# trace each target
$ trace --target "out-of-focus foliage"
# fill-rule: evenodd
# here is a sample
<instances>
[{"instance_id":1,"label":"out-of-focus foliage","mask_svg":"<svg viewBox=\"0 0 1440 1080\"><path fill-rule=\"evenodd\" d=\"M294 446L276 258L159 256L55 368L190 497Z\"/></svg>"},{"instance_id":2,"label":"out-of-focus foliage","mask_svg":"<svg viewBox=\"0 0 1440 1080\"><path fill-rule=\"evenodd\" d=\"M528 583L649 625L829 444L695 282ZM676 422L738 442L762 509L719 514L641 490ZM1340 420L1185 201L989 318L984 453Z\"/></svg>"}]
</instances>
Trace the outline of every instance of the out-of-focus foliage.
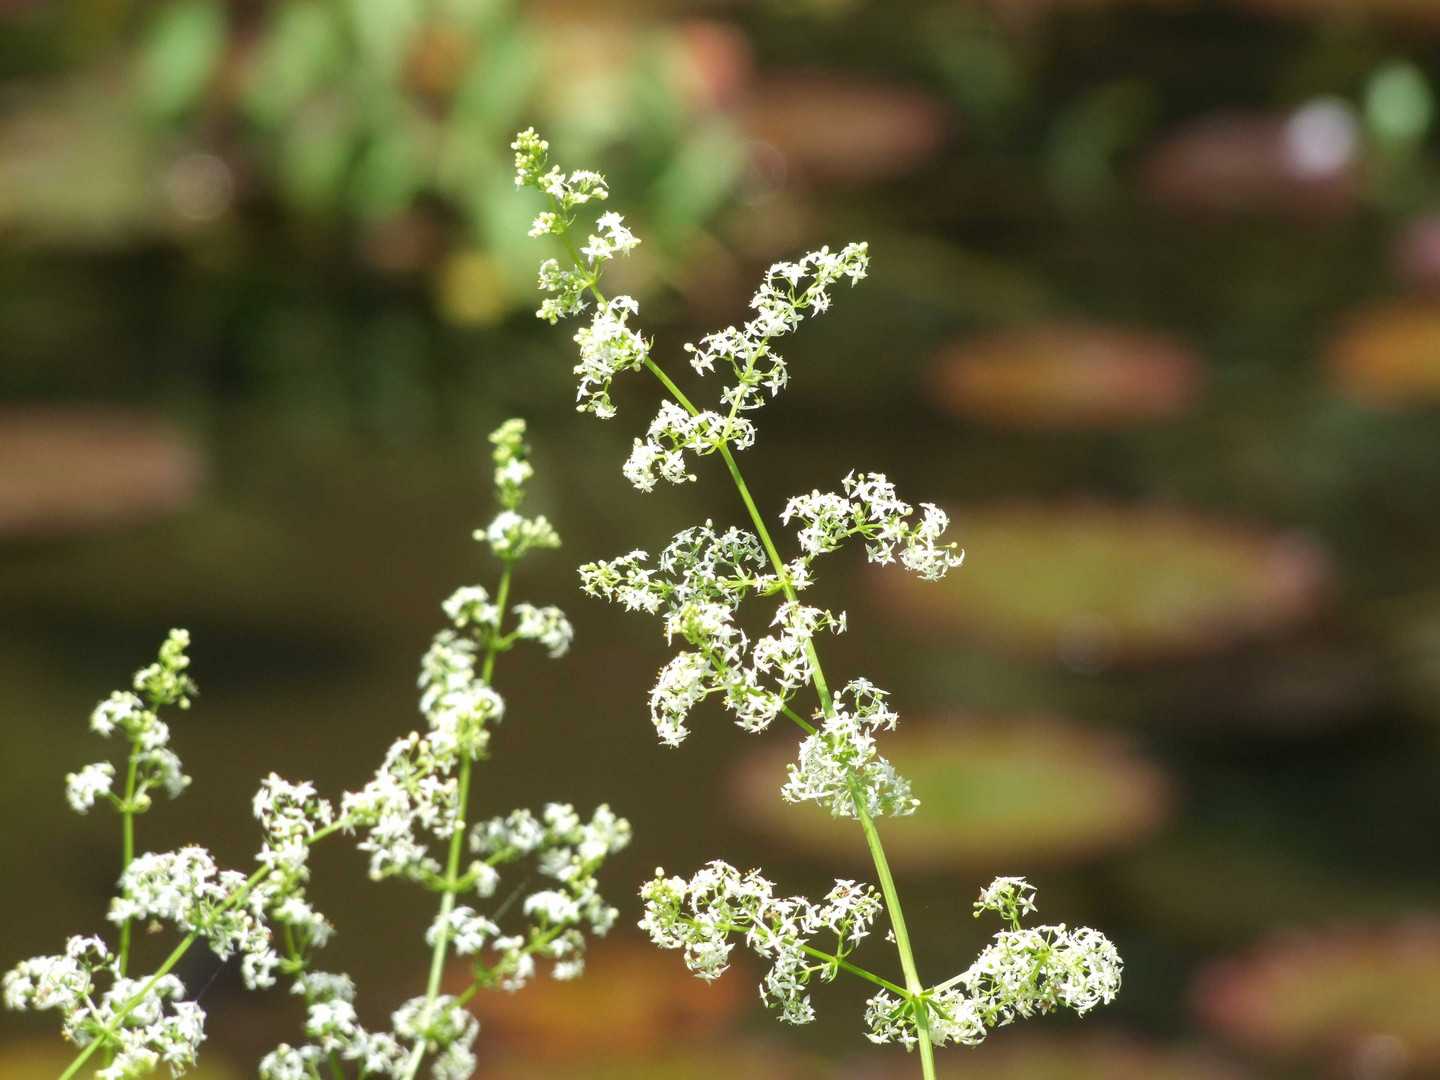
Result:
<instances>
[{"instance_id":1,"label":"out-of-focus foliage","mask_svg":"<svg viewBox=\"0 0 1440 1080\"><path fill-rule=\"evenodd\" d=\"M532 274L525 251L527 216L514 194L506 146L516 127L543 121L574 153L617 162L640 199L654 254L638 271L643 278L661 277L732 194L744 165L742 142L722 108L749 60L742 41L713 24L652 24L619 10L550 15L509 0L286 0L258 7L217 0L168 0L136 14L133 46L106 67L30 93L33 115L19 114L0 127L0 147L16 144L0 163L0 217L24 230L94 243L213 225L224 216L274 204L300 227L343 228L355 235L360 258L376 272L430 277L442 312L461 325L494 322L520 301Z\"/></svg>"}]
</instances>

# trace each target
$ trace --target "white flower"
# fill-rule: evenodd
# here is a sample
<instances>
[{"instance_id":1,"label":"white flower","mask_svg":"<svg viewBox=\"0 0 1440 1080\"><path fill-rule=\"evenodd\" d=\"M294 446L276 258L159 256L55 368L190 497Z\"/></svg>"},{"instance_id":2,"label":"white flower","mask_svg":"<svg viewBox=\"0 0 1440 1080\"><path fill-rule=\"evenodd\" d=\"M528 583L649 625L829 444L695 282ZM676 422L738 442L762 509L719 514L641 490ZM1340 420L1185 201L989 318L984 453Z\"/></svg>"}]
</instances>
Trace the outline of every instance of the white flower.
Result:
<instances>
[{"instance_id":1,"label":"white flower","mask_svg":"<svg viewBox=\"0 0 1440 1080\"><path fill-rule=\"evenodd\" d=\"M442 928L458 955L465 956L480 952L488 940L500 936L501 930L492 920L479 915L470 907L458 906L446 915L439 915L426 933L426 942L432 946L438 941Z\"/></svg>"},{"instance_id":2,"label":"white flower","mask_svg":"<svg viewBox=\"0 0 1440 1080\"><path fill-rule=\"evenodd\" d=\"M573 371L580 379L577 394L578 410L591 412L601 419L611 418L616 412L608 394L614 378L620 372L642 368L649 355L650 344L628 324L628 318L638 312L638 303L631 296L619 295L598 306L589 326L576 331L574 339L580 347L580 361Z\"/></svg>"},{"instance_id":3,"label":"white flower","mask_svg":"<svg viewBox=\"0 0 1440 1080\"><path fill-rule=\"evenodd\" d=\"M719 977L726 970L733 945L729 935L743 933L747 946L772 963L761 986L762 999L780 1010L780 1019L793 1024L809 1023L814 1017L806 988L813 975L833 980L843 959L867 933L883 904L873 888L839 880L820 906L802 897L775 898L772 884L754 871L744 875L724 862L715 861L700 870L688 881L656 871L656 877L641 889L646 911L640 925L660 947L683 949L686 965L699 977L708 981ZM809 950L816 933L831 932L835 939L829 961Z\"/></svg>"},{"instance_id":4,"label":"white flower","mask_svg":"<svg viewBox=\"0 0 1440 1080\"><path fill-rule=\"evenodd\" d=\"M552 606L538 608L528 604L517 604L512 610L518 620L514 634L518 639L533 640L544 646L551 658L558 658L567 652L574 636L572 627L567 617L559 608Z\"/></svg>"},{"instance_id":5,"label":"white flower","mask_svg":"<svg viewBox=\"0 0 1440 1080\"><path fill-rule=\"evenodd\" d=\"M907 781L896 773L891 763L876 752L875 731L893 729L899 717L884 705L884 693L863 678L850 683L834 697L835 715L826 718L820 730L802 741L798 763L789 766L789 779L781 793L788 802L815 801L828 806L835 817L858 817L856 793L861 793L869 816L908 816L919 806Z\"/></svg>"},{"instance_id":6,"label":"white flower","mask_svg":"<svg viewBox=\"0 0 1440 1080\"><path fill-rule=\"evenodd\" d=\"M927 1025L936 1045L951 1041L973 1046L984 1039L989 1029L1064 1006L1082 1015L1099 1004L1111 1002L1119 989L1123 963L1113 945L1103 934L1088 928L1067 929L1063 924L1025 929L1018 925L1019 916L1034 909L1034 889L1022 878L998 878L982 893L975 912L996 911L1012 921L1012 928L1000 931L967 970L925 993L928 1006ZM881 992L868 1002L867 1013L871 1041L912 1043L916 1040L915 1004Z\"/></svg>"},{"instance_id":7,"label":"white flower","mask_svg":"<svg viewBox=\"0 0 1440 1080\"><path fill-rule=\"evenodd\" d=\"M607 212L599 216L595 225L600 235L591 234L587 244L579 250L589 261L592 267L597 263L611 260L617 253L627 255L641 242L624 224L622 216L614 212Z\"/></svg>"},{"instance_id":8,"label":"white flower","mask_svg":"<svg viewBox=\"0 0 1440 1080\"><path fill-rule=\"evenodd\" d=\"M93 806L98 797L110 794L115 773L114 766L109 762L100 762L85 766L79 773L68 774L66 778L67 786L66 790L67 800L72 809L81 814L87 813Z\"/></svg>"},{"instance_id":9,"label":"white flower","mask_svg":"<svg viewBox=\"0 0 1440 1080\"><path fill-rule=\"evenodd\" d=\"M442 609L459 630L471 626L496 628L500 619L500 609L491 602L488 591L480 586L467 586L456 590L442 605Z\"/></svg>"},{"instance_id":10,"label":"white flower","mask_svg":"<svg viewBox=\"0 0 1440 1080\"><path fill-rule=\"evenodd\" d=\"M1017 922L1025 915L1035 912L1036 889L1023 877L998 877L982 891L978 900L974 905L976 918L986 910L998 913L1008 921Z\"/></svg>"},{"instance_id":11,"label":"white flower","mask_svg":"<svg viewBox=\"0 0 1440 1080\"><path fill-rule=\"evenodd\" d=\"M869 561L884 564L895 561L897 549L901 563L927 580L936 580L963 563L964 553L956 550L956 544L936 544L948 524L948 515L932 504L922 504L922 519L912 523L913 507L896 496L895 489L881 473L851 473L843 480L844 495L815 492L789 499L781 518L785 524L797 519L803 524L796 535L807 560L837 549L847 538L858 535L865 539Z\"/></svg>"},{"instance_id":12,"label":"white flower","mask_svg":"<svg viewBox=\"0 0 1440 1080\"><path fill-rule=\"evenodd\" d=\"M795 330L807 310L823 312L830 305L829 287L842 277L849 277L852 284L864 277L868 260L866 244L849 244L841 251L833 254L827 247L804 255L799 262L774 264L750 304L757 316L740 328L732 326L702 339L698 345L685 345L694 369L701 374L713 371L717 362L727 364L738 381L721 395L725 404L738 410L757 409L763 402L762 389L774 397L789 379L784 359L770 347L772 339ZM801 287L802 280L809 278L809 284Z\"/></svg>"},{"instance_id":13,"label":"white flower","mask_svg":"<svg viewBox=\"0 0 1440 1080\"><path fill-rule=\"evenodd\" d=\"M689 733L686 724L690 712L699 702L719 688L715 683L711 662L697 652L682 652L673 658L661 671L650 696L651 717L662 743L669 746L678 746Z\"/></svg>"},{"instance_id":14,"label":"white flower","mask_svg":"<svg viewBox=\"0 0 1440 1080\"><path fill-rule=\"evenodd\" d=\"M517 560L532 549L557 548L560 544L560 539L553 527L543 515L528 519L512 510L506 510L499 513L486 529L476 531L475 538L488 543L496 556L511 561Z\"/></svg>"}]
</instances>

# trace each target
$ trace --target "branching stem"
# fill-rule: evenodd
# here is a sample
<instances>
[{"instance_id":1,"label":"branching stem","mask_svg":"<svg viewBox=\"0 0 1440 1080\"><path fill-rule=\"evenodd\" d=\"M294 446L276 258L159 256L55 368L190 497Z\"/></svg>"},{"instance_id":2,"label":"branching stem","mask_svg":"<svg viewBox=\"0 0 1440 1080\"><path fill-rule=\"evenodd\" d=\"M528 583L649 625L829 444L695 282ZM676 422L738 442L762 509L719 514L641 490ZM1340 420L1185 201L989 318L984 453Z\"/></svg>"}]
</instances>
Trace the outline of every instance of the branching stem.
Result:
<instances>
[{"instance_id":1,"label":"branching stem","mask_svg":"<svg viewBox=\"0 0 1440 1080\"><path fill-rule=\"evenodd\" d=\"M934 1056L926 1006L920 996L923 992L899 899L878 832L862 801L857 778L851 772L850 781L860 820L881 885L907 987L905 996L916 1004L917 1033L924 1080L935 1080ZM724 461L780 583L787 600L793 603L799 601L786 566L781 558L726 439L722 437L714 446ZM806 640L805 651L812 673L811 678L825 718L835 716L833 698L812 640ZM698 415L698 409L647 352L642 363L659 381L676 402L692 416ZM576 270L586 274L589 289L599 305L607 302L598 285L598 274L586 270L568 234L568 227L562 227L559 234ZM813 735L815 729L787 707L784 713ZM733 406L723 434L727 436L736 411Z\"/></svg>"}]
</instances>

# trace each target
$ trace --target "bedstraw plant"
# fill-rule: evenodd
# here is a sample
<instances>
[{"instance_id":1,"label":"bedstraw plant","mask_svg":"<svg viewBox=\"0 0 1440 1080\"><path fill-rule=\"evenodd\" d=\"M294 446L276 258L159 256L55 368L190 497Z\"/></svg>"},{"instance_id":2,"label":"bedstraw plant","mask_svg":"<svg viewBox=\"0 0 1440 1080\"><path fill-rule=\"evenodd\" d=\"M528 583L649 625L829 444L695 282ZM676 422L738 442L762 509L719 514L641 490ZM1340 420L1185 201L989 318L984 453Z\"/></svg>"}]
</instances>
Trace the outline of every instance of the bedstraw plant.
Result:
<instances>
[{"instance_id":1,"label":"bedstraw plant","mask_svg":"<svg viewBox=\"0 0 1440 1080\"><path fill-rule=\"evenodd\" d=\"M259 991L284 980L305 1005L304 1039L280 1045L260 1062L261 1080L414 1080L428 1056L433 1080L466 1080L474 1070L477 1022L464 1006L481 989L519 990L545 961L555 978L572 979L582 972L587 933L604 935L618 914L598 892L597 869L630 839L629 825L602 805L585 821L569 805L549 804L539 816L523 810L473 824L469 816L472 770L484 759L506 705L492 683L498 657L520 642L534 641L559 658L571 644L572 628L560 609L511 602L514 568L528 553L560 546L550 522L519 512L530 476L522 421L510 420L492 435L499 515L476 535L501 564L495 588L462 587L442 605L452 626L436 636L420 667L420 708L427 725L395 741L371 781L332 804L309 783L290 783L271 773L252 800L262 840L253 873L222 869L205 849L191 845L172 852L135 854L135 823L160 789L173 798L188 786L160 711L188 708L197 688L188 673L188 633L172 630L155 663L135 674L132 691L119 691L95 708L90 727L100 735L122 734L129 746L120 770L106 759L67 777L67 801L80 814L107 803L121 818L122 852L118 890L107 914L115 936L74 936L61 954L24 960L3 976L4 1003L12 1009L54 1009L78 1053L59 1079L68 1080L95 1058L101 1080L131 1080L166 1064L176 1077L195 1062L206 1015L172 970L202 938L220 959L238 956L245 985ZM438 895L437 912L424 938L430 950L425 992L394 1009L387 1030L367 1031L358 1018L352 979L316 968L316 956L335 930L307 896L310 848L339 833L355 837L373 879L400 878ZM135 924L172 924L181 940L152 972L132 972L131 935ZM515 905L494 903L504 866L529 859L545 884ZM442 978L451 955L469 959L471 982L458 994L441 994Z\"/></svg>"},{"instance_id":2,"label":"bedstraw plant","mask_svg":"<svg viewBox=\"0 0 1440 1080\"><path fill-rule=\"evenodd\" d=\"M584 591L660 617L668 643L680 645L650 691L650 714L660 740L672 748L685 740L695 707L715 697L745 731L760 732L782 716L804 734L780 796L791 802L813 801L858 824L867 842L880 888L840 879L822 901L776 895L770 880L715 860L687 879L660 871L642 888L644 928L659 946L681 950L689 970L707 981L721 976L737 938L771 964L759 991L784 1021L799 1024L813 1020L808 984L847 972L876 985L865 1015L870 1040L917 1047L926 1080L935 1077L933 1046L949 1042L977 1044L990 1028L1062 1006L1084 1013L1117 993L1122 965L1114 946L1096 930L1059 925L1025 928L1020 920L1034 911L1034 890L1021 878L999 878L982 892L974 914L996 913L1007 925L968 969L939 984L924 983L876 821L918 811L911 787L879 751L879 737L898 723L885 691L859 677L834 690L819 656L819 635L846 631L846 615L802 602L819 557L858 537L873 563L894 563L931 581L962 565L963 552L941 539L949 522L938 506L905 502L881 473L851 472L834 492L797 495L779 513L779 524L795 528L795 552L787 562L747 486L736 456L756 443L755 413L790 380L775 341L829 308L835 287L865 278L869 253L862 242L772 265L751 301L752 317L683 348L696 374L725 378L715 409L696 406L655 358L653 342L637 327L638 303L628 295L607 296L601 285L606 266L641 242L616 212L587 213L610 195L604 177L592 171L565 172L547 161L548 144L531 129L516 138L516 184L539 192L549 205L536 216L530 235L556 243L558 255L540 264L541 318L550 322L589 313L573 337L579 348L577 408L601 418L613 418L612 381L626 371L647 371L664 390L658 410L622 467L624 476L642 492L693 480L698 458L717 456L732 479L751 526L719 528L709 521L678 533L653 560L641 550L579 568ZM890 981L849 959L884 911L903 982ZM770 600L768 629L753 635L741 626L741 606Z\"/></svg>"}]
</instances>

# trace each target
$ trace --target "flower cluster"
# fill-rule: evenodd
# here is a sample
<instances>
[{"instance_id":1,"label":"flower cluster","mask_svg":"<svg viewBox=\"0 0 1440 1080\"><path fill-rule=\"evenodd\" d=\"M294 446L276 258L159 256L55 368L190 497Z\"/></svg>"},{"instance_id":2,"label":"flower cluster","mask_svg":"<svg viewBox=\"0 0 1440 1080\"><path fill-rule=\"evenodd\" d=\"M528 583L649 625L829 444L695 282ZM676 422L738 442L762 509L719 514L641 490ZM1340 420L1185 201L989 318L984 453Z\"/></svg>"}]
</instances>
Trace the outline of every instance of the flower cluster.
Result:
<instances>
[{"instance_id":1,"label":"flower cluster","mask_svg":"<svg viewBox=\"0 0 1440 1080\"><path fill-rule=\"evenodd\" d=\"M594 199L604 200L609 195L603 178L597 173L581 170L566 175L557 167L545 168L549 144L538 136L532 128L520 133L510 147L515 151L516 183L518 187L531 186L550 196L559 212L543 216L536 221L532 235L558 231L559 218L570 214L574 208Z\"/></svg>"},{"instance_id":2,"label":"flower cluster","mask_svg":"<svg viewBox=\"0 0 1440 1080\"><path fill-rule=\"evenodd\" d=\"M184 1001L184 989L178 978L163 972L149 979L127 976L129 923L136 918L165 918L206 939L222 958L237 950L245 954L247 973L254 969L252 959L270 957L268 933L246 902L249 894L244 876L219 870L202 848L188 848L166 855L141 855L125 864L108 918L120 928L121 946L116 953L98 937L72 937L63 955L35 957L21 962L3 976L4 1004L13 1009L56 1009L62 1014L65 1033L77 1046L104 1048L109 1063L97 1073L105 1080L126 1080L151 1073L162 1061L177 1075L193 1062L203 1035L204 1013L195 1003ZM66 778L67 801L76 812L86 813L103 797L127 820L127 836L134 816L151 807L150 790L163 788L173 799L189 784L177 755L169 748L170 730L158 713L164 707L188 708L197 688L187 673L189 634L179 629L170 631L154 663L134 673L131 690L116 692L97 706L90 718L90 729L105 738L122 731L130 745L124 792L112 790L117 771L109 760L90 764Z\"/></svg>"},{"instance_id":3,"label":"flower cluster","mask_svg":"<svg viewBox=\"0 0 1440 1080\"><path fill-rule=\"evenodd\" d=\"M668 642L678 637L692 648L678 654L663 668L651 693L651 716L663 743L677 746L688 734L688 717L694 707L711 695L719 694L744 730L763 731L812 675L810 641L820 630L844 631L846 616L782 600L771 623L778 630L753 641L734 622L741 603L749 594L770 595L796 583L791 577L764 573L765 551L755 535L734 527L718 534L710 523L679 532L661 554L653 570L645 565L649 556L639 551L579 568L585 592L616 601L631 609L661 614Z\"/></svg>"},{"instance_id":4,"label":"flower cluster","mask_svg":"<svg viewBox=\"0 0 1440 1080\"><path fill-rule=\"evenodd\" d=\"M722 399L733 413L760 407L764 402L763 389L775 396L789 380L785 360L769 346L773 338L796 330L806 310L821 314L831 306L830 287L843 276L855 284L866 276L869 249L865 243L852 243L834 254L825 247L805 255L797 262L782 262L772 265L749 305L757 315L741 327L732 326L703 338L698 345L685 345L693 369L702 374L714 371L716 363L729 364L737 383L723 392Z\"/></svg>"},{"instance_id":5,"label":"flower cluster","mask_svg":"<svg viewBox=\"0 0 1440 1080\"><path fill-rule=\"evenodd\" d=\"M318 795L312 783L291 784L272 772L261 784L251 804L255 818L260 822L264 839L257 859L263 870L253 885L257 905L268 914L271 921L284 929L284 939L300 953L327 945L334 929L328 920L309 903L304 889L309 879L308 857L310 846L317 838L339 827L332 804ZM272 986L279 958L272 952L267 955L247 955L243 970L248 985Z\"/></svg>"},{"instance_id":6,"label":"flower cluster","mask_svg":"<svg viewBox=\"0 0 1440 1080\"><path fill-rule=\"evenodd\" d=\"M520 907L526 924L515 934L502 931L498 915L486 916L467 905L443 906L426 933L428 945L472 958L476 984L516 991L535 975L537 959L550 960L554 978L571 979L582 973L586 929L604 935L618 914L599 894L595 873L608 856L622 849L630 839L630 826L603 805L584 823L569 805L550 804L539 819L523 810L475 825L469 832L469 846L478 859L460 881L437 883L442 890L471 889L484 899L494 895L500 879L495 867L534 855L538 871L560 887L532 892ZM359 1023L354 1005L355 988L347 976L303 970L304 959L298 949L294 958L302 967L291 989L307 1003L306 1035L314 1042L297 1047L283 1043L261 1061L261 1080L313 1080L315 1069L328 1057L359 1064L359 1076L382 1074L397 1080L412 1080L423 1055L432 1054L431 1075L435 1080L466 1080L477 1066L473 1048L479 1025L457 996L430 994L410 998L392 1013L390 1032L369 1032Z\"/></svg>"},{"instance_id":7,"label":"flower cluster","mask_svg":"<svg viewBox=\"0 0 1440 1080\"><path fill-rule=\"evenodd\" d=\"M166 921L184 932L199 935L222 960L239 951L244 977L251 988L273 985L273 972L279 961L271 946L272 936L264 918L267 894L256 889L243 873L220 869L208 851L194 845L171 852L142 854L133 859L120 878L121 894L112 900L108 919L117 924L140 919Z\"/></svg>"},{"instance_id":8,"label":"flower cluster","mask_svg":"<svg viewBox=\"0 0 1440 1080\"><path fill-rule=\"evenodd\" d=\"M305 1034L315 1042L297 1047L283 1043L261 1060L259 1070L262 1080L312 1080L327 1057L358 1063L360 1075L385 1075L402 1080L407 1059L400 1041L391 1032L369 1032L360 1024L354 1006L355 986L347 975L302 970L294 980L291 990L306 1002Z\"/></svg>"},{"instance_id":9,"label":"flower cluster","mask_svg":"<svg viewBox=\"0 0 1440 1080\"><path fill-rule=\"evenodd\" d=\"M66 1038L82 1048L99 1039L111 1056L110 1063L95 1074L103 1080L129 1080L151 1074L163 1061L177 1076L194 1063L203 1036L204 1013L196 1003L184 1001L184 986L173 974L150 980L125 978L120 972L118 960L99 937L71 937L62 955L37 957L21 962L0 980L6 1007L13 1009L55 1009L63 1013ZM98 978L108 983L102 994Z\"/></svg>"},{"instance_id":10,"label":"flower cluster","mask_svg":"<svg viewBox=\"0 0 1440 1080\"><path fill-rule=\"evenodd\" d=\"M608 932L619 912L602 899L595 874L606 858L627 846L631 835L630 825L602 804L585 823L571 806L551 803L538 819L525 809L475 825L470 835L470 849L492 868L533 855L539 873L559 885L529 893L520 907L528 925L523 934L500 935L495 924L472 917L465 928L477 944L490 946L497 958L482 970L484 981L514 991L534 976L536 958L552 960L555 979L573 979L582 972L585 942L582 926L600 936Z\"/></svg>"},{"instance_id":11,"label":"flower cluster","mask_svg":"<svg viewBox=\"0 0 1440 1080\"><path fill-rule=\"evenodd\" d=\"M1113 944L1101 932L1088 928L1069 929L1063 924L1025 929L1019 925L1020 915L1034 911L1034 889L1022 878L999 878L982 893L975 912L996 911L1012 923L1011 929L1000 931L967 970L923 994L919 1003L881 991L866 1003L871 1040L878 1043L899 1042L910 1047L917 1039L918 1012L923 1007L929 1032L937 1045L951 1041L973 1046L983 1040L989 1029L1066 1006L1081 1015L1114 998L1120 987L1122 962Z\"/></svg>"},{"instance_id":12,"label":"flower cluster","mask_svg":"<svg viewBox=\"0 0 1440 1080\"><path fill-rule=\"evenodd\" d=\"M516 562L532 550L554 549L560 546L559 536L543 514L530 519L517 512L525 497L524 485L533 474L524 440L526 425L522 419L510 419L491 435L496 498L502 509L486 528L474 531L474 539L488 544L494 556L508 563Z\"/></svg>"},{"instance_id":13,"label":"flower cluster","mask_svg":"<svg viewBox=\"0 0 1440 1080\"><path fill-rule=\"evenodd\" d=\"M820 554L836 550L847 538L858 535L865 539L869 561L884 564L895 561L897 549L901 563L927 580L936 580L963 563L964 553L956 551L956 543L936 544L948 525L948 516L934 504L921 504L921 520L910 522L914 507L896 497L895 488L881 473L851 473L842 480L844 495L816 491L790 499L780 517L787 526L793 520L803 523L796 536L807 562Z\"/></svg>"},{"instance_id":14,"label":"flower cluster","mask_svg":"<svg viewBox=\"0 0 1440 1080\"><path fill-rule=\"evenodd\" d=\"M160 649L158 661L135 673L132 691L117 691L96 707L91 717L91 730L107 738L119 729L128 738L135 774L130 790L119 797L111 791L116 768L108 761L88 765L67 777L67 802L77 813L88 813L98 798L105 797L122 813L142 813L152 804L148 791L162 787L171 798L178 796L190 782L177 755L169 748L170 730L158 715L161 707L170 706L187 709L197 688L186 672L190 662L185 650L190 644L188 632L173 629Z\"/></svg>"},{"instance_id":15,"label":"flower cluster","mask_svg":"<svg viewBox=\"0 0 1440 1080\"><path fill-rule=\"evenodd\" d=\"M613 417L616 411L608 393L615 377L622 371L642 369L649 354L649 343L628 324L629 317L638 313L638 304L632 297L621 295L599 304L590 325L577 331L574 338L580 349L580 361L573 371L580 379L577 393L578 411L588 411L603 419ZM560 270L550 269L555 260L550 260L541 269L542 285L549 279L559 280ZM565 314L577 313L584 305L577 299Z\"/></svg>"},{"instance_id":16,"label":"flower cluster","mask_svg":"<svg viewBox=\"0 0 1440 1080\"><path fill-rule=\"evenodd\" d=\"M884 704L886 693L864 679L856 679L835 696L833 714L824 718L821 729L802 741L798 763L788 766L789 778L781 793L788 802L813 801L828 806L834 817L858 818L857 798L862 799L869 817L910 815L919 805L907 780L897 774L892 764L876 752L875 732L894 729L899 717Z\"/></svg>"},{"instance_id":17,"label":"flower cluster","mask_svg":"<svg viewBox=\"0 0 1440 1080\"><path fill-rule=\"evenodd\" d=\"M638 302L624 294L605 301L596 290L605 264L618 255L628 255L640 242L618 213L601 213L574 266L566 270L553 258L541 264L538 277L540 290L548 294L536 314L553 325L561 318L579 314L586 308L585 292L593 291L598 305L590 324L575 333L581 359L574 372L580 378L577 408L607 419L616 413L609 391L616 374L644 367L649 355L649 343L627 323L638 311ZM535 217L530 236L557 235L568 242L567 231L575 220L577 208L594 199L606 199L609 192L601 175L586 170L565 174L557 167L545 168L548 143L529 129L514 140L517 186L532 187L546 195L552 208Z\"/></svg>"},{"instance_id":18,"label":"flower cluster","mask_svg":"<svg viewBox=\"0 0 1440 1080\"><path fill-rule=\"evenodd\" d=\"M730 934L743 934L748 947L772 964L761 986L761 998L780 1011L781 1020L799 1025L815 1019L806 987L814 974L828 981L836 976L844 959L868 933L883 904L874 888L839 879L820 905L802 897L775 897L772 884L753 870L745 875L724 862L714 861L688 879L664 876L663 870L640 890L646 912L640 924L660 947L683 950L685 963L697 976L708 981L719 977L726 970L733 947ZM810 944L818 933L834 934L834 953L823 952Z\"/></svg>"},{"instance_id":19,"label":"flower cluster","mask_svg":"<svg viewBox=\"0 0 1440 1080\"><path fill-rule=\"evenodd\" d=\"M662 403L643 440L636 439L630 455L622 469L623 474L639 491L651 491L659 479L676 484L696 479L688 470L684 451L703 456L714 452L727 442L742 450L752 444L755 436L754 425L742 417L729 421L713 411L689 412L666 400Z\"/></svg>"}]
</instances>

